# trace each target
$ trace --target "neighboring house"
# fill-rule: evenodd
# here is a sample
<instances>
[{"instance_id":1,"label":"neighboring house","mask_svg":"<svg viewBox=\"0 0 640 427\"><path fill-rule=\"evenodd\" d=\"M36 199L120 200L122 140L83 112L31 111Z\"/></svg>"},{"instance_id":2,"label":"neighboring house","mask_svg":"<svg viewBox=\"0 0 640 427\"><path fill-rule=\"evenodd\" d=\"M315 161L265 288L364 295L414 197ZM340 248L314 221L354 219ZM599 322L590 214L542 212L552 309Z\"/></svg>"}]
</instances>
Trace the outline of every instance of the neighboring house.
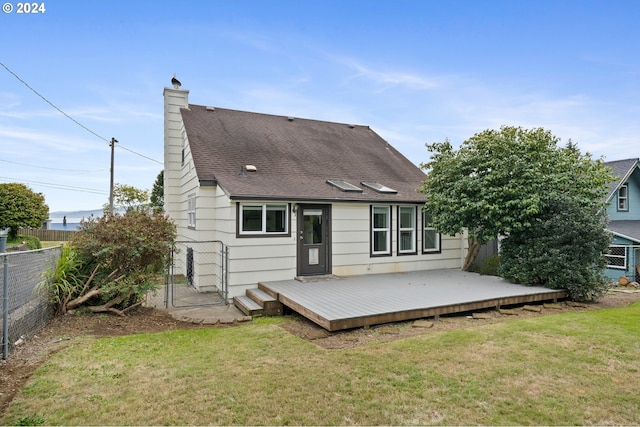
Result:
<instances>
[{"instance_id":1,"label":"neighboring house","mask_svg":"<svg viewBox=\"0 0 640 427\"><path fill-rule=\"evenodd\" d=\"M610 221L607 228L612 234L612 242L607 260L607 268L604 275L613 281L617 281L622 275L632 281L640 281L640 162L639 158L629 159L609 162L605 164L613 169L613 175L616 180L611 183L607 199L608 204L607 211Z\"/></svg>"},{"instance_id":2,"label":"neighboring house","mask_svg":"<svg viewBox=\"0 0 640 427\"><path fill-rule=\"evenodd\" d=\"M355 125L240 111L188 104L188 90L165 88L165 169L164 173L165 209L178 225L178 239L222 241L229 249L226 272L229 298L240 295L260 281L288 280L305 276L330 275L345 276L461 267L467 240L460 236L441 236L431 227L421 208L425 201L424 196L417 191L425 177L422 171L367 126ZM202 291L214 290L213 285L195 280L195 286Z\"/></svg>"}]
</instances>

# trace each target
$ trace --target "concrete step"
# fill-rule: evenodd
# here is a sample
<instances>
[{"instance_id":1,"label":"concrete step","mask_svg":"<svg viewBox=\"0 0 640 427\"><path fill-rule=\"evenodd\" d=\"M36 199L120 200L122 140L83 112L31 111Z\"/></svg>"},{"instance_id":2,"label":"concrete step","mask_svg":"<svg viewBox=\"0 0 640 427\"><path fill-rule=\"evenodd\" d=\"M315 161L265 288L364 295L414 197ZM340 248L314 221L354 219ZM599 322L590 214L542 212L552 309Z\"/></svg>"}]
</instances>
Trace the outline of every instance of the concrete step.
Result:
<instances>
[{"instance_id":1,"label":"concrete step","mask_svg":"<svg viewBox=\"0 0 640 427\"><path fill-rule=\"evenodd\" d=\"M264 308L248 296L243 295L241 296L237 296L233 298L234 305L239 309L246 315L251 316L259 316L264 315Z\"/></svg>"},{"instance_id":2,"label":"concrete step","mask_svg":"<svg viewBox=\"0 0 640 427\"><path fill-rule=\"evenodd\" d=\"M270 316L279 316L283 314L283 304L271 295L264 291L256 288L257 289L250 289L246 291L246 295L254 301L259 305L263 307L265 315Z\"/></svg>"}]
</instances>

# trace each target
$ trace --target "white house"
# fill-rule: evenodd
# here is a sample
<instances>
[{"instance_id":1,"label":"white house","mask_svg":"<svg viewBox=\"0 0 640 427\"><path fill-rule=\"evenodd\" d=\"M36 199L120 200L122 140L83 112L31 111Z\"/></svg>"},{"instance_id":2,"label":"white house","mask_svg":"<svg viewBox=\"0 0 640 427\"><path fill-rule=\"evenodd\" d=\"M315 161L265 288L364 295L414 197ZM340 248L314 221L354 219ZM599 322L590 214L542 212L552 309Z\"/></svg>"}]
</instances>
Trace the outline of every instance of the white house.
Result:
<instances>
[{"instance_id":1,"label":"white house","mask_svg":"<svg viewBox=\"0 0 640 427\"><path fill-rule=\"evenodd\" d=\"M178 226L178 240L219 241L229 248L226 270L228 298L240 295L260 281L287 280L305 276L328 275L346 276L461 267L467 240L459 236L441 236L430 227L420 208L425 202L424 196L417 191L425 177L422 171L367 126L337 123L188 104L188 91L177 88L164 88L164 170L165 210ZM196 279L193 284L201 291L215 290L216 282Z\"/></svg>"}]
</instances>

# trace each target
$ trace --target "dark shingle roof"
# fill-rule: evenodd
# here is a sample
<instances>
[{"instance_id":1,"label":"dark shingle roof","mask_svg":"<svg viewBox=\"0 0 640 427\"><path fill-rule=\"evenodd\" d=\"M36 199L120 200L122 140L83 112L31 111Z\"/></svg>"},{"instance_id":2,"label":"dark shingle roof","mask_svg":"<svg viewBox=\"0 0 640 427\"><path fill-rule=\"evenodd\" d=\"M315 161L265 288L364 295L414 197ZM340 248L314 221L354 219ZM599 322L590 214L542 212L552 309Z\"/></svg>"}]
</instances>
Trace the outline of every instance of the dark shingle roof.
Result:
<instances>
[{"instance_id":1,"label":"dark shingle roof","mask_svg":"<svg viewBox=\"0 0 640 427\"><path fill-rule=\"evenodd\" d=\"M232 199L248 199L325 200L424 202L424 196L416 192L425 178L423 172L367 126L361 126L240 111L194 105L181 111L197 175L201 183L214 182L226 191ZM343 191L327 183L328 179L344 180L363 189L362 193ZM373 181L396 190L398 194L382 194L360 184L363 181ZM244 165L255 165L257 172L240 173Z\"/></svg>"},{"instance_id":2,"label":"dark shingle roof","mask_svg":"<svg viewBox=\"0 0 640 427\"><path fill-rule=\"evenodd\" d=\"M636 220L618 220L616 221L610 221L607 227L608 230L616 234L626 237L630 238L636 242L640 242L640 221Z\"/></svg>"},{"instance_id":3,"label":"dark shingle roof","mask_svg":"<svg viewBox=\"0 0 640 427\"><path fill-rule=\"evenodd\" d=\"M613 194L618 188L620 185L624 184L624 181L628 176L634 167L638 167L639 158L633 158L631 159L627 159L609 162L605 162L605 165L613 169L613 173L612 174L615 180L609 183L609 191L606 200L610 200Z\"/></svg>"}]
</instances>

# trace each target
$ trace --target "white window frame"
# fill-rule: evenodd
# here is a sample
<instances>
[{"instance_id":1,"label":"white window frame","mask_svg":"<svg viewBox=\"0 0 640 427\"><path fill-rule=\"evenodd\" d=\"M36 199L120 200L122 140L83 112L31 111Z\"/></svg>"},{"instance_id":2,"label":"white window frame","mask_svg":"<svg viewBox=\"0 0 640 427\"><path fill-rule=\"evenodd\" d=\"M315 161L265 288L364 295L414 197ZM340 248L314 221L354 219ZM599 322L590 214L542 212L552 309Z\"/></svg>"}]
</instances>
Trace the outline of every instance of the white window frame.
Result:
<instances>
[{"instance_id":1,"label":"white window frame","mask_svg":"<svg viewBox=\"0 0 640 427\"><path fill-rule=\"evenodd\" d=\"M416 241L417 221L416 206L398 206L398 214L397 218L398 228L398 237L397 241L398 245L398 254L416 254L417 240ZM404 241L402 237L403 232L410 232L411 236L410 243L411 244L410 248L403 248L402 245ZM411 214L411 222L410 226L403 226L402 221L403 212L407 212L408 210Z\"/></svg>"},{"instance_id":2,"label":"white window frame","mask_svg":"<svg viewBox=\"0 0 640 427\"><path fill-rule=\"evenodd\" d=\"M370 237L371 241L371 256L384 256L391 255L391 206L387 205L373 205L371 208L371 215L370 219L371 223L371 233ZM386 250L375 250L375 235L381 233L386 233L385 246ZM380 211L381 210L385 210L386 220L384 226L380 227L376 227L375 220L376 211Z\"/></svg>"},{"instance_id":3,"label":"white window frame","mask_svg":"<svg viewBox=\"0 0 640 427\"><path fill-rule=\"evenodd\" d=\"M623 255L607 253L605 257L607 261L607 268L612 269L627 270L628 260L627 262L628 253L627 246L623 245L610 245L609 247L610 251L615 248L617 249L622 248L624 252ZM623 265L610 265L610 259L623 259Z\"/></svg>"},{"instance_id":4,"label":"white window frame","mask_svg":"<svg viewBox=\"0 0 640 427\"><path fill-rule=\"evenodd\" d=\"M618 193L617 202L618 200L617 209L619 211L623 211L625 212L629 210L628 189L628 184L624 184L619 188Z\"/></svg>"},{"instance_id":5,"label":"white window frame","mask_svg":"<svg viewBox=\"0 0 640 427\"><path fill-rule=\"evenodd\" d=\"M287 203L266 203L262 204L258 203L244 203L239 206L238 225L238 234L244 236L284 236L289 235L289 208ZM243 214L246 208L257 210L258 207L261 211L261 230L243 230ZM277 210L284 210L284 231L267 231L267 214L269 210L276 210L273 208L278 208Z\"/></svg>"},{"instance_id":6,"label":"white window frame","mask_svg":"<svg viewBox=\"0 0 640 427\"><path fill-rule=\"evenodd\" d=\"M429 226L428 222L429 222L426 214L423 210L422 215L422 220L423 224L422 231L422 253L439 253L441 250L441 237L440 233L438 233L434 227ZM426 246L427 239L425 239L426 232L433 232L435 235L435 247L431 247L427 248Z\"/></svg>"},{"instance_id":7,"label":"white window frame","mask_svg":"<svg viewBox=\"0 0 640 427\"><path fill-rule=\"evenodd\" d=\"M195 229L196 225L196 198L195 194L189 194L187 201L187 224L188 228L191 228Z\"/></svg>"}]
</instances>

